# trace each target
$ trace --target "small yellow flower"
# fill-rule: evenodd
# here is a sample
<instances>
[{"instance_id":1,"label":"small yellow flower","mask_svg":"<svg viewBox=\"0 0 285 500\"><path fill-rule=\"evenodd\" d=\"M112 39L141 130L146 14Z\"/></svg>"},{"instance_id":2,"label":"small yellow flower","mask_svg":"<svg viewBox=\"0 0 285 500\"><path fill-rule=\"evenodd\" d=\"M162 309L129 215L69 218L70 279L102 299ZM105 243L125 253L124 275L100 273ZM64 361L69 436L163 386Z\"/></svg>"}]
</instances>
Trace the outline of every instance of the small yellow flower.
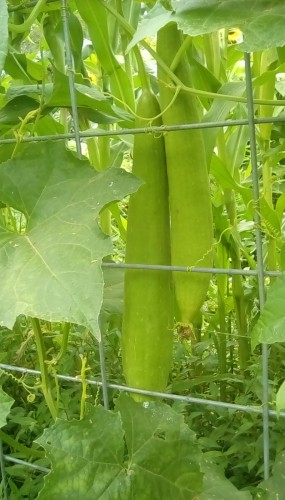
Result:
<instances>
[{"instance_id":1,"label":"small yellow flower","mask_svg":"<svg viewBox=\"0 0 285 500\"><path fill-rule=\"evenodd\" d=\"M242 41L242 32L237 28L232 28L228 30L228 40L229 44L234 44L243 42Z\"/></svg>"}]
</instances>

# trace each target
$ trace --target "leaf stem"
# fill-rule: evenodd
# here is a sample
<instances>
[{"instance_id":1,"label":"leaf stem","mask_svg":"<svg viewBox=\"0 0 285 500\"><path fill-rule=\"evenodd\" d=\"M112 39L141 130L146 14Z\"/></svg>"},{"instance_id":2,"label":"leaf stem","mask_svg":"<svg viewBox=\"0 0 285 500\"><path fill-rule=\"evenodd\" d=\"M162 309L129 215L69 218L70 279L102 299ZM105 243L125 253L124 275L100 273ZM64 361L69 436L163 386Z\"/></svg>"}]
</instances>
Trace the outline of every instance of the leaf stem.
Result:
<instances>
[{"instance_id":1,"label":"leaf stem","mask_svg":"<svg viewBox=\"0 0 285 500\"><path fill-rule=\"evenodd\" d=\"M80 404L80 420L84 419L86 405L87 393L86 371L87 357L82 355L81 355L80 354L81 362L81 367L80 378L82 385L82 392Z\"/></svg>"},{"instance_id":2,"label":"leaf stem","mask_svg":"<svg viewBox=\"0 0 285 500\"><path fill-rule=\"evenodd\" d=\"M251 353L249 340L247 334L247 326L246 301L244 293L242 277L238 275L232 277L232 291L234 304L236 315L236 319L238 334L239 357L240 367L243 373L246 370ZM224 189L224 202L230 224L235 232L237 229L236 200L232 189ZM231 238L229 253L231 260L231 266L235 269L241 269L241 262L240 247L234 238ZM224 134L220 133L218 136L218 143L219 155L227 169L232 170L228 160L229 156L226 147Z\"/></svg>"},{"instance_id":3,"label":"leaf stem","mask_svg":"<svg viewBox=\"0 0 285 500\"><path fill-rule=\"evenodd\" d=\"M68 322L64 322L62 326L62 342L60 350L58 354L55 359L55 362L58 363L64 356L66 354L68 343L70 328L70 323Z\"/></svg>"},{"instance_id":4,"label":"leaf stem","mask_svg":"<svg viewBox=\"0 0 285 500\"><path fill-rule=\"evenodd\" d=\"M57 413L58 413L52 394L52 389L48 372L48 368L46 362L46 352L44 343L43 334L41 329L39 320L36 318L30 318L31 325L34 333L37 351L38 358L40 367L42 381L41 386L45 400L52 416L54 420L57 418Z\"/></svg>"}]
</instances>

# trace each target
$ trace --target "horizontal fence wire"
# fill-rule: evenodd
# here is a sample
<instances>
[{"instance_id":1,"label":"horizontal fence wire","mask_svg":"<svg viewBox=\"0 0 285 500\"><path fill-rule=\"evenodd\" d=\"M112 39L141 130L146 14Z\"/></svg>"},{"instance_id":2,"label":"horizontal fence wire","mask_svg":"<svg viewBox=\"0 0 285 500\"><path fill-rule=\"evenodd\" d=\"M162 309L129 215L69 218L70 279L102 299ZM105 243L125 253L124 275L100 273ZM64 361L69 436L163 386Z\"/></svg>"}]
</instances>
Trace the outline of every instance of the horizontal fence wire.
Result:
<instances>
[{"instance_id":1,"label":"horizontal fence wire","mask_svg":"<svg viewBox=\"0 0 285 500\"><path fill-rule=\"evenodd\" d=\"M123 385L106 382L105 390L111 389L123 392L134 393L172 401L179 401L188 405L195 404L209 407L215 409L219 408L239 412L244 412L250 414L257 414L263 417L263 410L261 406L251 406L206 399L169 393L141 390ZM50 469L36 464L12 457L8 455L2 454L2 461L6 461L21 465L29 468L38 470L40 472L46 473L50 472ZM0 370L15 372L23 374L28 374L37 377L41 375L41 371L6 364L0 363ZM102 388L104 404L105 405L106 392L104 396L104 381L107 378L103 376L101 381L90 378L85 379L84 383ZM68 375L56 374L51 375L59 380L75 383L82 383L81 378ZM274 410L269 410L268 412L271 417L285 418L285 412L277 412ZM1 463L1 440L0 442L0 465ZM101 372L103 371L101 366Z\"/></svg>"},{"instance_id":2,"label":"horizontal fence wire","mask_svg":"<svg viewBox=\"0 0 285 500\"><path fill-rule=\"evenodd\" d=\"M144 134L147 133L152 133L163 134L167 132L171 132L195 129L219 128L237 126L248 126L248 119L241 119L239 120L231 120L207 122L200 122L188 124L157 126L152 126L132 128L125 128L113 130L93 129L69 133L55 134L37 136L19 137L16 136L12 138L0 139L0 144L28 143L33 142L44 142L50 140L56 141L59 140L73 140L77 143L84 139L95 137L106 137ZM281 123L285 122L285 114L283 116L268 118L254 118L254 124L277 123Z\"/></svg>"},{"instance_id":3,"label":"horizontal fence wire","mask_svg":"<svg viewBox=\"0 0 285 500\"><path fill-rule=\"evenodd\" d=\"M261 240L262 235L259 223L257 209L259 198L259 183L257 171L258 167L256 152L255 125L269 123L285 123L285 114L281 114L277 117L263 118L255 118L253 108L254 102L251 81L250 54L245 54L246 83L247 93L248 119L229 120L164 126L150 126L138 128L127 128L112 130L104 130L96 128L85 131L79 131L78 109L76 99L76 89L74 79L74 70L67 19L68 15L67 0L61 0L61 12L63 23L66 54L66 72L68 76L74 132L70 133L0 139L0 144L25 143L54 140L75 140L78 156L81 157L81 144L85 139L104 136L115 137L130 135L150 133L162 134L184 130L198 129L221 128L239 126L248 126L250 131L250 145L253 170L253 184L255 208L255 225L257 249L257 269L206 268L181 266L168 266L106 262L102 263L102 267L107 268L153 270L217 274L252 276L257 278L259 283L259 298L262 309L264 301L264 277L276 277L282 275L282 272L265 270L263 264ZM285 418L285 412L277 412L268 407L268 351L267 346L263 346L262 362L263 374L263 400L261 406L251 406L193 397L176 394L139 390L124 385L109 383L106 374L104 347L104 332L101 324L102 337L99 346L101 380L86 379L86 383L102 388L104 407L109 408L108 390L111 389L182 402L186 404L196 404L213 408L219 408L261 415L263 423L264 460L264 477L267 478L269 474L269 464L268 457L269 451L268 416ZM0 440L0 468L2 476L2 487L4 500L8 499L4 466L4 461L23 465L45 473L50 469L3 454L2 444ZM0 363L0 370L29 374L37 377L41 375L41 371ZM60 380L75 383L81 383L80 377L58 374L51 374ZM276 105L285 105L276 101ZM216 98L223 99L218 94ZM237 98L236 102L241 99Z\"/></svg>"},{"instance_id":4,"label":"horizontal fence wire","mask_svg":"<svg viewBox=\"0 0 285 500\"><path fill-rule=\"evenodd\" d=\"M14 464L19 464L17 465L25 466L31 469L37 470L37 471L45 473L49 473L51 471L49 468L45 467L25 461L25 460L15 458L4 454L3 457L6 460L4 461L10 462Z\"/></svg>"},{"instance_id":5,"label":"horizontal fence wire","mask_svg":"<svg viewBox=\"0 0 285 500\"><path fill-rule=\"evenodd\" d=\"M262 416L263 412L262 405L252 405L252 406L207 399L170 393L151 391L144 390L135 388L120 384L111 383L107 382L106 384L108 389L112 389L124 392L133 393L176 401L180 401L189 404L195 404L217 408L223 408L247 413L258 414ZM0 363L0 370L6 371L17 372L23 374L28 374L37 377L41 375L41 371L12 365ZM68 375L56 374L51 374L51 376L55 377L59 380L68 381L75 383L82 383L80 376L77 377ZM103 388L103 384L102 380L97 380L90 378L83 379L88 384ZM285 412L277 412L274 410L269 410L270 415L274 417L285 417Z\"/></svg>"},{"instance_id":6,"label":"horizontal fence wire","mask_svg":"<svg viewBox=\"0 0 285 500\"><path fill-rule=\"evenodd\" d=\"M102 265L103 268L116 268L127 269L163 271L180 272L187 272L211 274L216 274L235 275L254 276L258 277L258 271L256 270L227 268L195 267L166 265L138 264L139 263L125 263L107 262L103 262ZM284 275L285 271L264 271L264 276L272 277L276 277Z\"/></svg>"}]
</instances>

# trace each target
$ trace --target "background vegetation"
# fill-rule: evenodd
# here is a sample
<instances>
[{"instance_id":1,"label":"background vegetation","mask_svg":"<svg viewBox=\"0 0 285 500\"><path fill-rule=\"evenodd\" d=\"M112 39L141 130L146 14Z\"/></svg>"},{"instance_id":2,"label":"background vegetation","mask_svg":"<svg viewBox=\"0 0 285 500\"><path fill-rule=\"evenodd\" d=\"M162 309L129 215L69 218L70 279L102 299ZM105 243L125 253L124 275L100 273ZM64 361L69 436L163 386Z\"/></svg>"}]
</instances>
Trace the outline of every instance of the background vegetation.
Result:
<instances>
[{"instance_id":1,"label":"background vegetation","mask_svg":"<svg viewBox=\"0 0 285 500\"><path fill-rule=\"evenodd\" d=\"M133 0L38 1L0 0L0 63L1 67L0 108L0 250L1 281L0 300L1 347L0 352L0 437L4 454L15 461L5 461L5 476L0 487L3 499L103 498L108 499L190 498L209 499L278 499L284 495L284 422L279 413L285 408L284 383L284 276L284 175L284 26L285 8L282 1L213 0L140 2ZM125 383L121 358L121 339L124 298L124 269L113 265L125 261L129 195L137 191L141 183L132 173L134 133L137 117L135 103L147 78L156 97L161 98L161 78L156 75L162 66L175 99L185 95L194 96L202 128L205 159L208 168L213 219L213 266L225 271L213 273L201 311L189 329L182 328L176 311L173 359L164 402L147 397L139 404L116 387ZM171 65L163 67L156 50L156 34L171 21L183 31L183 52L191 69L191 86L182 83ZM259 411L266 400L264 366L260 342L271 345L268 349L268 374L269 408L278 412L269 419L269 452L270 478L264 470L262 417ZM250 135L244 51L251 52L251 62L257 157L250 146ZM103 348L110 410L101 387ZM258 412L237 411L234 407L211 405L211 401L242 405ZM178 132L165 132L165 128L153 133L165 138ZM223 126L210 128L204 124L220 121ZM25 368L23 372L12 371L8 365ZM153 125L152 120L145 120L145 128ZM211 400L201 406L199 399ZM38 468L26 467L23 460ZM189 403L187 395L198 399ZM169 400L168 394L180 396ZM259 192L254 177L257 173Z\"/></svg>"}]
</instances>

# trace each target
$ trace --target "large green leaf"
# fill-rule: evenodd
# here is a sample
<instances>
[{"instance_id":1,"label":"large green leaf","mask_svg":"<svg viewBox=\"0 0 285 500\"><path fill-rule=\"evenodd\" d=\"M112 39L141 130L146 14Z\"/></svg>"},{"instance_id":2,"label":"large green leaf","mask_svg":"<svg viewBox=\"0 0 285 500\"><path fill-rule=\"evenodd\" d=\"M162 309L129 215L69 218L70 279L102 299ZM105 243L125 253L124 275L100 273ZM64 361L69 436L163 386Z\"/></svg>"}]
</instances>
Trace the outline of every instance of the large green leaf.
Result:
<instances>
[{"instance_id":1,"label":"large green leaf","mask_svg":"<svg viewBox=\"0 0 285 500\"><path fill-rule=\"evenodd\" d=\"M158 2L140 24L129 47L134 45L146 37L153 35L162 27L169 22L173 21L177 23L179 28L188 34L194 36L212 32L224 28L229 28L238 27L243 30L245 41L240 47L242 50L251 51L258 51L271 47L284 45L284 35L285 5L283 0L254 0L250 1L246 0L174 0L172 3L174 11L164 9Z\"/></svg>"},{"instance_id":2,"label":"large green leaf","mask_svg":"<svg viewBox=\"0 0 285 500\"><path fill-rule=\"evenodd\" d=\"M6 0L0 0L0 13L1 11L0 20L0 31L1 35L0 40L0 73L1 75L2 71L8 49L8 15L7 4Z\"/></svg>"},{"instance_id":3,"label":"large green leaf","mask_svg":"<svg viewBox=\"0 0 285 500\"><path fill-rule=\"evenodd\" d=\"M52 464L52 472L46 479L44 488L39 496L39 500L69 499L70 497L88 500L104 499L113 500L126 500L134 498L144 500L166 498L170 500L194 498L194 490L199 491L202 486L202 475L199 469L198 459L200 454L193 442L193 433L186 427L181 416L162 403L149 403L149 406L136 403L126 396L121 396L118 405L119 413L108 412L99 407L93 409L85 420L68 422L59 421L50 429L46 430L38 442L44 447ZM127 457L125 457L125 446L127 446Z\"/></svg>"},{"instance_id":4,"label":"large green leaf","mask_svg":"<svg viewBox=\"0 0 285 500\"><path fill-rule=\"evenodd\" d=\"M25 54L19 54L13 51L9 51L6 58L4 68L5 72L9 74L14 80L19 81L24 84L31 84L31 76L28 74L27 69L28 63L28 59ZM41 78L42 76L42 66L40 63L41 71Z\"/></svg>"},{"instance_id":5,"label":"large green leaf","mask_svg":"<svg viewBox=\"0 0 285 500\"><path fill-rule=\"evenodd\" d=\"M39 108L39 103L34 99L26 95L21 95L23 96L18 96L13 99L7 103L4 107L0 109L0 126L4 125L5 126L9 126L14 125L20 122L20 120L24 119L28 113L32 112Z\"/></svg>"},{"instance_id":6,"label":"large green leaf","mask_svg":"<svg viewBox=\"0 0 285 500\"><path fill-rule=\"evenodd\" d=\"M254 348L259 343L264 343L269 344L277 342L285 342L285 317L284 313L285 307L285 276L283 275L276 279L276 282L269 288L267 300L259 318L252 332L252 343Z\"/></svg>"},{"instance_id":7,"label":"large green leaf","mask_svg":"<svg viewBox=\"0 0 285 500\"><path fill-rule=\"evenodd\" d=\"M4 392L0 386L0 428L7 424L6 419L6 418L10 411L10 409L14 401L11 397Z\"/></svg>"},{"instance_id":8,"label":"large green leaf","mask_svg":"<svg viewBox=\"0 0 285 500\"><path fill-rule=\"evenodd\" d=\"M130 114L113 104L113 100L109 97L107 98L97 87L93 86L92 87L83 84L75 83L76 99L77 105L80 110L85 110L91 120L98 123L112 123L123 119L132 120ZM54 68L54 79L55 81L53 91L49 99L46 103L47 107L70 107L71 105L69 85L68 78Z\"/></svg>"},{"instance_id":9,"label":"large green leaf","mask_svg":"<svg viewBox=\"0 0 285 500\"><path fill-rule=\"evenodd\" d=\"M285 486L285 477L284 473L285 465L285 451L282 451L277 457L275 463L273 467L273 472L272 477L264 481L259 485L266 493L266 500L280 500L284 498Z\"/></svg>"},{"instance_id":10,"label":"large green leaf","mask_svg":"<svg viewBox=\"0 0 285 500\"><path fill-rule=\"evenodd\" d=\"M26 230L24 234L16 234L0 226L0 255L1 277L0 300L0 324L12 327L16 318L20 313L45 319L51 321L68 321L84 325L92 331L95 335L99 336L97 320L102 303L103 285L101 266L102 257L111 253L111 241L101 232L95 220L104 205L121 198L137 189L139 181L121 169L108 169L101 173L95 173L86 160L79 160L60 143L29 144L19 156L2 164L0 168L0 200L24 214L27 220Z\"/></svg>"},{"instance_id":11,"label":"large green leaf","mask_svg":"<svg viewBox=\"0 0 285 500\"><path fill-rule=\"evenodd\" d=\"M123 432L120 415L105 411L100 407L96 407L89 415L88 419L68 421L58 420L54 426L46 430L41 438L36 441L45 448L47 457L51 460L52 471L46 478L43 490L39 493L38 500L69 500L73 498L88 500L104 499L122 499L127 497L119 496L120 483L126 480L127 472L124 467L124 447ZM116 490L116 496L111 497L112 491Z\"/></svg>"},{"instance_id":12,"label":"large green leaf","mask_svg":"<svg viewBox=\"0 0 285 500\"><path fill-rule=\"evenodd\" d=\"M129 457L129 463L132 473L132 480L130 492L125 498L132 498L137 495L137 499L146 500L152 498L166 498L170 500L194 498L196 493L202 490L203 475L200 470L200 463L201 453L195 441L195 435L184 422L183 416L177 413L168 405L158 402L146 402L142 404L135 403L131 398L121 395L116 405L121 415Z\"/></svg>"},{"instance_id":13,"label":"large green leaf","mask_svg":"<svg viewBox=\"0 0 285 500\"><path fill-rule=\"evenodd\" d=\"M44 99L44 103L42 107L41 114L47 114L57 107L61 107L71 108L71 101L68 80L66 76L54 69L55 79L55 84L46 84L44 88L40 85L15 85L9 88L6 94L6 98L10 100L0 110L0 124L9 125L13 125L17 123L26 116L28 112L35 110L39 107L39 97L43 91ZM133 121L132 116L127 112L119 108L113 103L112 99L107 97L96 87L75 83L75 87L76 99L78 110L84 112L85 116L96 123L112 123L126 120L127 124L131 125Z\"/></svg>"},{"instance_id":14,"label":"large green leaf","mask_svg":"<svg viewBox=\"0 0 285 500\"><path fill-rule=\"evenodd\" d=\"M196 500L251 500L252 498L251 494L246 491L238 491L236 488L229 480L225 478L223 471L214 463L209 460L204 459L201 466L201 470L204 474L203 488L203 492L198 496Z\"/></svg>"},{"instance_id":15,"label":"large green leaf","mask_svg":"<svg viewBox=\"0 0 285 500\"><path fill-rule=\"evenodd\" d=\"M39 494L38 500L66 500L72 498L88 500L156 500L165 499L170 500L213 499L225 500L229 498L240 500L249 500L250 494L238 491L224 476L220 469L216 466L204 460L193 433L184 422L183 417L167 405L157 402L136 403L128 396L122 394L116 402L116 412L106 411L100 407L90 408L85 420L68 422L59 420L51 428L46 430L38 443L44 447L52 466L52 472L46 477L43 490ZM220 497L216 496L220 490Z\"/></svg>"}]
</instances>

